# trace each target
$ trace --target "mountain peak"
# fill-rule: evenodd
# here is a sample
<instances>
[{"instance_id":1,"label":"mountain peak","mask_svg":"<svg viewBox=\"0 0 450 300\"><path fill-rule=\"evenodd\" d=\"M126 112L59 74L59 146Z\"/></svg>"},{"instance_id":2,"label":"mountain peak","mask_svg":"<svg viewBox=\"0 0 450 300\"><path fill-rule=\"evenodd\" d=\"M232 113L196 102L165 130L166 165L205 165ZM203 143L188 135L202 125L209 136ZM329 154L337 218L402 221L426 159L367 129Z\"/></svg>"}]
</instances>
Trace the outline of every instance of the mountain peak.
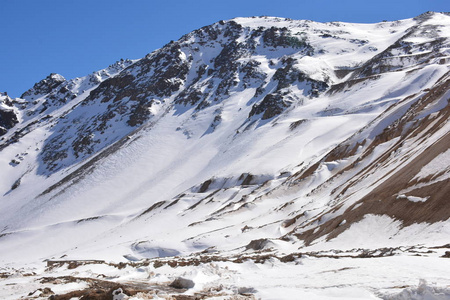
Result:
<instances>
[{"instance_id":1,"label":"mountain peak","mask_svg":"<svg viewBox=\"0 0 450 300\"><path fill-rule=\"evenodd\" d=\"M423 22L424 21L431 19L434 17L439 16L450 16L450 12L442 12L428 11L426 12L421 14L413 18L414 20Z\"/></svg>"},{"instance_id":2,"label":"mountain peak","mask_svg":"<svg viewBox=\"0 0 450 300\"><path fill-rule=\"evenodd\" d=\"M20 98L26 99L29 100L33 100L41 96L45 95L49 93L58 86L65 81L65 79L62 75L55 73L51 73L45 78L38 82L30 89L22 94Z\"/></svg>"}]
</instances>

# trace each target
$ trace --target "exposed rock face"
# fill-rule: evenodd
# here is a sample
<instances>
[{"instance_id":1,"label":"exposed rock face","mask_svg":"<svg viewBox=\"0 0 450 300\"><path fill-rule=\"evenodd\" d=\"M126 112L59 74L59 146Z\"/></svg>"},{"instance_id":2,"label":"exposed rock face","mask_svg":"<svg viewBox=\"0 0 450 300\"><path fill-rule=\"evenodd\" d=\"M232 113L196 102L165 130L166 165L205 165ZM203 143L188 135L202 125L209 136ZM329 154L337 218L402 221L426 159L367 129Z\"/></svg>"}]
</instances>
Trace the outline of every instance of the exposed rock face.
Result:
<instances>
[{"instance_id":1,"label":"exposed rock face","mask_svg":"<svg viewBox=\"0 0 450 300\"><path fill-rule=\"evenodd\" d=\"M420 22L418 26L414 26L407 31L406 34L385 50L371 59L362 66L353 74L352 78L362 78L403 69L415 66L425 65L434 59L447 56L446 51L448 48L448 39L440 36L439 32L445 27L437 24L423 24ZM421 40L421 42L414 42L415 38Z\"/></svg>"},{"instance_id":2,"label":"exposed rock face","mask_svg":"<svg viewBox=\"0 0 450 300\"><path fill-rule=\"evenodd\" d=\"M310 78L301 71L294 67L295 61L294 59L288 59L282 63L285 67L278 68L273 77L278 83L276 89L272 92L264 97L262 101L253 106L249 116L251 116L263 113L262 118L263 120L272 118L280 114L293 103L301 103L301 98L293 94L291 89L297 87L298 89L303 91L303 96L316 97L328 88L328 84L326 82L318 81Z\"/></svg>"},{"instance_id":3,"label":"exposed rock face","mask_svg":"<svg viewBox=\"0 0 450 300\"><path fill-rule=\"evenodd\" d=\"M43 148L42 158L46 165L41 168L42 172L53 172L68 164L73 155L77 160L83 159L117 140L119 136L114 135L118 123L124 123L129 126L128 132L148 122L156 112L167 106L168 99L174 98L173 105L178 105L180 111L194 105L197 111L216 105L221 105L231 94L251 88L256 88L250 117L257 115L263 120L270 119L279 115L292 104L301 103L303 97L316 97L327 89L329 79L319 80L313 79L295 66L298 62L294 57L288 56L275 65L269 66L275 73L267 73L267 63L254 58L267 52L287 51L298 56L312 56L314 52L306 34L297 35L287 28L268 27L246 28L234 21L227 21L207 26L184 36L178 41L170 43L133 64L123 62L124 70L115 76L100 80L98 75L84 80L86 88L80 91L79 82L67 81L60 75L52 74L21 96L27 100L40 99L40 103L32 108L29 103L21 104L23 108L28 108L27 115L33 116L39 113L48 113L78 97L83 92L94 86L85 99L77 104L78 108L67 112L65 120L57 120L56 130ZM73 129L76 135L68 141L65 133ZM210 124L213 131L220 123L219 114L216 120ZM292 88L302 91L299 96L292 93ZM211 52L210 59L203 58L203 53ZM277 87L273 90L266 89L275 83ZM68 123L69 117L77 122Z\"/></svg>"},{"instance_id":4,"label":"exposed rock face","mask_svg":"<svg viewBox=\"0 0 450 300\"><path fill-rule=\"evenodd\" d=\"M12 128L14 125L18 123L18 120L16 115L13 110L4 110L0 109L0 130L5 130ZM5 131L5 132L3 134L7 132Z\"/></svg>"},{"instance_id":5,"label":"exposed rock face","mask_svg":"<svg viewBox=\"0 0 450 300\"><path fill-rule=\"evenodd\" d=\"M54 73L52 73L44 79L35 84L33 87L21 95L20 99L21 98L32 100L33 100L39 97L50 93L51 92L65 81L65 78L61 75Z\"/></svg>"},{"instance_id":6,"label":"exposed rock face","mask_svg":"<svg viewBox=\"0 0 450 300\"><path fill-rule=\"evenodd\" d=\"M16 112L14 111L13 106L12 99L6 94L0 93L0 136L4 135L7 131L16 125L19 121Z\"/></svg>"}]
</instances>

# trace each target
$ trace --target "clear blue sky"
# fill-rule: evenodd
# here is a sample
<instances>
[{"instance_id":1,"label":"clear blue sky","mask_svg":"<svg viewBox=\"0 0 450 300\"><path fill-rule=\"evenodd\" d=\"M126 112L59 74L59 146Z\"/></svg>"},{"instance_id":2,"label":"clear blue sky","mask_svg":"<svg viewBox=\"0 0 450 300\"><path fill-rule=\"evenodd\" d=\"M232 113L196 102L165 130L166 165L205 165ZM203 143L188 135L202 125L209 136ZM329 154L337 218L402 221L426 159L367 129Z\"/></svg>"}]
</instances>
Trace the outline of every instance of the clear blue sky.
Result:
<instances>
[{"instance_id":1,"label":"clear blue sky","mask_svg":"<svg viewBox=\"0 0 450 300\"><path fill-rule=\"evenodd\" d=\"M256 1L236 0L199 0L195 1L153 0L0 0L0 92L8 92L11 97L18 97L35 83L53 72L61 74L67 79L83 76L108 66L121 58L139 58L195 29L218 21L239 17L259 16L263 15L312 20L321 22L336 21L367 23L410 18L427 11L450 11L450 0L380 0L376 1L354 0L292 0L276 1L260 0Z\"/></svg>"}]
</instances>

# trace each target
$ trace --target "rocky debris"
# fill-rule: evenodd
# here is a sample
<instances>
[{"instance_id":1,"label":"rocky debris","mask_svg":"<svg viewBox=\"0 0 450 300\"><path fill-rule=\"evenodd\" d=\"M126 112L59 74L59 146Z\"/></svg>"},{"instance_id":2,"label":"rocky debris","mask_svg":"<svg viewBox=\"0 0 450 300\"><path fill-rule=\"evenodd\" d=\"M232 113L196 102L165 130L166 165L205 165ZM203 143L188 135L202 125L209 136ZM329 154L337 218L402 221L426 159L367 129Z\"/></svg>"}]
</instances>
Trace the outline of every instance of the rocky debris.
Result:
<instances>
[{"instance_id":1,"label":"rocky debris","mask_svg":"<svg viewBox=\"0 0 450 300\"><path fill-rule=\"evenodd\" d=\"M252 240L246 247L245 246L246 250L263 250L267 245L271 243L270 240L266 239L260 239L256 240Z\"/></svg>"},{"instance_id":2,"label":"rocky debris","mask_svg":"<svg viewBox=\"0 0 450 300\"><path fill-rule=\"evenodd\" d=\"M14 190L20 186L21 182L21 178L20 178L16 180L11 187L11 190Z\"/></svg>"},{"instance_id":3,"label":"rocky debris","mask_svg":"<svg viewBox=\"0 0 450 300\"><path fill-rule=\"evenodd\" d=\"M301 119L303 120L299 120L291 123L289 127L289 128L292 132L294 130L301 125L307 122L307 120Z\"/></svg>"},{"instance_id":4,"label":"rocky debris","mask_svg":"<svg viewBox=\"0 0 450 300\"><path fill-rule=\"evenodd\" d=\"M143 285L139 283L118 283L110 281L83 277L64 276L62 277L44 277L39 281L43 284L67 284L73 282L81 283L82 282L88 284L89 287L81 290L77 290L63 294L53 294L47 299L52 300L69 300L74 298L81 299L104 300L111 300L115 299L118 300L127 299L127 296L133 296L139 293L146 295L151 295L155 293L157 287L147 285ZM172 291L168 288L161 287L160 290Z\"/></svg>"},{"instance_id":5,"label":"rocky debris","mask_svg":"<svg viewBox=\"0 0 450 300\"><path fill-rule=\"evenodd\" d=\"M107 300L115 299L120 300L133 297L141 299L180 299L189 300L208 299L212 297L223 297L227 299L256 299L257 290L250 286L225 286L219 281L215 284L206 286L200 291L186 291L196 286L193 281L179 276L171 283L149 284L148 280L130 280L129 273L129 268L139 268L150 265L152 261L161 261L161 259L151 259L138 262L124 263L128 269L124 274L127 281L121 281L116 278L105 279L106 275L90 273L98 278L69 276L49 277L40 277L35 274L30 275L36 277L33 282L43 284L40 288L36 289L28 294L29 298L47 297L54 300L86 299ZM293 253L280 257L273 252L261 253L253 253L239 256L235 255L229 257L223 256L205 255L203 256L216 257L215 262L223 261L235 263L242 263L248 261L252 261L256 263L269 263L266 267L273 266L275 259L283 263L294 264L300 264L303 257L308 260L312 257L337 260L342 258L363 259L370 257L383 257L401 254L410 256L423 255L436 257L436 253L428 249L441 247L428 247L419 246L372 249L332 250L312 252ZM82 289L64 293L58 293L59 286L66 286L71 283L77 283L87 287ZM356 268L354 267L342 267L324 271L321 273L335 273ZM9 273L3 278L9 278L14 272L16 277L21 273L17 271ZM53 269L47 274L52 275L57 274L59 270ZM168 265L172 267L192 266L187 264L179 264L175 266ZM96 264L98 261L86 261L86 264ZM186 257L180 257L176 259L180 262L186 259ZM66 269L63 264L56 267ZM155 272L149 272L149 276L154 276ZM216 265L207 261L208 266ZM199 255L190 257L198 259ZM86 272L85 268L80 272ZM74 270L73 275L78 273ZM173 270L179 273L180 270ZM112 267L114 264L108 263Z\"/></svg>"},{"instance_id":6,"label":"rocky debris","mask_svg":"<svg viewBox=\"0 0 450 300\"><path fill-rule=\"evenodd\" d=\"M194 281L181 277L179 277L175 279L169 286L178 289L189 289L194 287L195 285Z\"/></svg>"},{"instance_id":7,"label":"rocky debris","mask_svg":"<svg viewBox=\"0 0 450 300\"><path fill-rule=\"evenodd\" d=\"M155 210L165 204L166 204L166 201L162 201L158 202L154 204L143 212L136 218L138 218Z\"/></svg>"},{"instance_id":8,"label":"rocky debris","mask_svg":"<svg viewBox=\"0 0 450 300\"><path fill-rule=\"evenodd\" d=\"M29 296L35 296L37 294L37 296L42 297L47 297L55 294L50 288L46 287L42 289L39 289L31 295L29 293ZM36 293L37 291L38 293Z\"/></svg>"},{"instance_id":9,"label":"rocky debris","mask_svg":"<svg viewBox=\"0 0 450 300\"><path fill-rule=\"evenodd\" d=\"M286 255L280 258L280 261L284 263L292 262L297 261L295 260L302 257L302 254L296 253L292 253L287 255Z\"/></svg>"},{"instance_id":10,"label":"rocky debris","mask_svg":"<svg viewBox=\"0 0 450 300\"><path fill-rule=\"evenodd\" d=\"M250 173L242 173L238 179L238 180L242 180L242 181L241 185L244 186L251 185L253 180L255 179L255 176Z\"/></svg>"},{"instance_id":11,"label":"rocky debris","mask_svg":"<svg viewBox=\"0 0 450 300\"><path fill-rule=\"evenodd\" d=\"M210 186L214 179L209 179L207 180L201 184L200 189L199 187L198 193L203 193L207 191L208 191L209 186Z\"/></svg>"},{"instance_id":12,"label":"rocky debris","mask_svg":"<svg viewBox=\"0 0 450 300\"><path fill-rule=\"evenodd\" d=\"M440 257L446 258L450 258L450 251L446 251L445 254L444 254Z\"/></svg>"},{"instance_id":13,"label":"rocky debris","mask_svg":"<svg viewBox=\"0 0 450 300\"><path fill-rule=\"evenodd\" d=\"M128 295L124 294L122 288L118 288L118 289L113 291L112 293L113 297L113 300L120 300L127 299L128 297Z\"/></svg>"},{"instance_id":14,"label":"rocky debris","mask_svg":"<svg viewBox=\"0 0 450 300\"><path fill-rule=\"evenodd\" d=\"M53 269L63 267L61 266L67 265L68 270L69 269L74 269L78 267L83 265L94 264L105 264L106 262L102 260L47 260L46 263L46 270L49 270L48 271Z\"/></svg>"},{"instance_id":15,"label":"rocky debris","mask_svg":"<svg viewBox=\"0 0 450 300\"><path fill-rule=\"evenodd\" d=\"M244 295L250 295L255 293L258 291L255 288L251 287L239 287L237 292L239 293L237 294Z\"/></svg>"},{"instance_id":16,"label":"rocky debris","mask_svg":"<svg viewBox=\"0 0 450 300\"><path fill-rule=\"evenodd\" d=\"M103 300L124 300L133 297L141 299L150 299L187 300L193 300L208 299L212 297L226 296L236 300L255 299L253 294L257 291L250 287L237 288L234 295L224 292L221 285L187 295L183 293L188 289L195 287L194 281L179 277L170 284L166 284L150 285L144 282L116 282L91 278L67 276L62 277L42 277L39 283L44 284L63 285L71 283L86 283L89 287L81 290L77 290L62 294L55 294L47 287L39 289L29 294L29 297L48 297L49 300L70 300L75 298L80 299Z\"/></svg>"},{"instance_id":17,"label":"rocky debris","mask_svg":"<svg viewBox=\"0 0 450 300\"><path fill-rule=\"evenodd\" d=\"M32 298L39 297L48 297L55 294L50 288L46 287L44 288L40 288L34 291L35 292L31 292L27 295L30 297L34 297Z\"/></svg>"},{"instance_id":18,"label":"rocky debris","mask_svg":"<svg viewBox=\"0 0 450 300\"><path fill-rule=\"evenodd\" d=\"M196 266L218 262L226 262L239 264L250 261L256 264L263 264L269 261L277 260L282 263L300 263L301 259L309 257L339 259L349 258L354 259L362 259L388 257L398 255L419 256L436 256L435 252L432 247L428 248L420 245L416 246L398 247L388 247L376 249L371 249L359 248L348 250L336 250L334 249L321 251L303 252L295 252L282 255L270 249L254 250L250 248L240 254L224 255L219 255L215 252L210 253L203 252L189 256L145 259L140 261L132 261L117 263L109 263L101 261L49 261L47 270L53 272L58 268L67 268L64 266L73 264L73 269L90 264L105 264L121 270L128 267L134 268L151 267L157 269L163 266L167 266L174 268L192 266ZM122 288L124 293L128 295L132 295L137 292L147 292L153 290L161 290L176 294L182 292L181 290L191 289L195 286L195 282L190 279L179 277L175 278L169 285L150 286L148 285L113 282L105 280L68 276L60 277L45 277L41 278L41 283L60 283L78 282L82 281L87 283L92 287L106 291ZM11 276L11 273L0 273L0 277L7 278ZM446 251L445 255L440 257L448 257L450 251ZM261 240L256 240L255 244L261 245Z\"/></svg>"}]
</instances>

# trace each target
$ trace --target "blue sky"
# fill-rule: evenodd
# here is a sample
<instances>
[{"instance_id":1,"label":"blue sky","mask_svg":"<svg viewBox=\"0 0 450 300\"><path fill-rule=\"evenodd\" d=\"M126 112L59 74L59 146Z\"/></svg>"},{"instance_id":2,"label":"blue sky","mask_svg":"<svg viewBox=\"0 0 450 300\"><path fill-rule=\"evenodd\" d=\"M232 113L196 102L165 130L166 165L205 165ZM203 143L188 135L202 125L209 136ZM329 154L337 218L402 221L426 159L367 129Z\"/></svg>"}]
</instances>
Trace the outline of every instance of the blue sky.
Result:
<instances>
[{"instance_id":1,"label":"blue sky","mask_svg":"<svg viewBox=\"0 0 450 300\"><path fill-rule=\"evenodd\" d=\"M321 22L336 21L367 23L410 18L427 11L450 11L450 0L380 0L376 1L352 0L296 0L276 1L260 0L256 1L236 0L209 1L138 0L0 0L1 23L0 28L0 92L6 92L13 97L18 97L35 83L53 72L61 74L67 79L83 76L108 66L121 58L139 58L195 29L218 21L239 17L259 16L263 15L312 20Z\"/></svg>"}]
</instances>

